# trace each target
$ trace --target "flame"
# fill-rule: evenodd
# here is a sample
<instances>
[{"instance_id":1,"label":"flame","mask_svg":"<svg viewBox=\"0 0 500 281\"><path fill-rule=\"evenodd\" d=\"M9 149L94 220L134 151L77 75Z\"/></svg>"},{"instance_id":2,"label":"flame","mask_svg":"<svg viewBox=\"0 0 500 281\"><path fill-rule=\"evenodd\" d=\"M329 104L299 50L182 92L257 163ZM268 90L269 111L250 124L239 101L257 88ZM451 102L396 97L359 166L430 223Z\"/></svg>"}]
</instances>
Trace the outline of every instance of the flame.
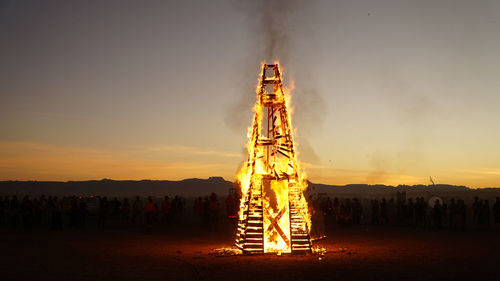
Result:
<instances>
[{"instance_id":1,"label":"flame","mask_svg":"<svg viewBox=\"0 0 500 281\"><path fill-rule=\"evenodd\" d=\"M263 253L289 253L293 250L292 242L296 243L295 248L301 250L303 241L307 240L310 249L309 231L311 224L311 218L304 193L307 187L306 174L301 170L297 156L291 117L292 110L290 93L293 88L293 80L289 88L283 89L281 81L279 62L275 62L273 66L261 62L261 71L256 91L257 95L257 100L253 108L254 115L252 124L247 130L247 140L248 160L242 166L236 176L236 181L240 184L242 197L240 202L238 238L248 233L257 234L259 230L263 232ZM258 238L251 238L250 242L243 242L249 247L262 243ZM292 238L292 231L303 233L308 239ZM274 71L274 76L269 77L265 71L271 67ZM271 92L266 88L269 84L273 84ZM242 242L237 240L237 246L243 248ZM246 226L241 222L250 222L250 226ZM263 220L254 219L260 216Z\"/></svg>"}]
</instances>

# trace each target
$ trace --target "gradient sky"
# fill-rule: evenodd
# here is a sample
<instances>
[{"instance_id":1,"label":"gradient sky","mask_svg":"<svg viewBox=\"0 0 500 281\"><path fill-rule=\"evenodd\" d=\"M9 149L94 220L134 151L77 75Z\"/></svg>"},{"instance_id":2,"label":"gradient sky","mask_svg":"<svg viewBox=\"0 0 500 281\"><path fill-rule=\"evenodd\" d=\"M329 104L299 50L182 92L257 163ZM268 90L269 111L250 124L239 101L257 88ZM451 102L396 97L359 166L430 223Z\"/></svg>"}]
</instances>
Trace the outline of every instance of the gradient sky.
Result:
<instances>
[{"instance_id":1,"label":"gradient sky","mask_svg":"<svg viewBox=\"0 0 500 281\"><path fill-rule=\"evenodd\" d=\"M79 180L109 178L116 179L175 179L218 176L231 180L245 156L246 128L251 122L251 110L261 58L256 50L264 44L254 23L260 12L242 1L0 1L0 180ZM476 187L500 186L500 1L458 1L347 0L298 2L286 18L288 40L282 60L287 85L293 79L295 88L292 92L300 157L311 181L329 184L365 183L398 184L428 184L431 175L435 182Z\"/></svg>"}]
</instances>

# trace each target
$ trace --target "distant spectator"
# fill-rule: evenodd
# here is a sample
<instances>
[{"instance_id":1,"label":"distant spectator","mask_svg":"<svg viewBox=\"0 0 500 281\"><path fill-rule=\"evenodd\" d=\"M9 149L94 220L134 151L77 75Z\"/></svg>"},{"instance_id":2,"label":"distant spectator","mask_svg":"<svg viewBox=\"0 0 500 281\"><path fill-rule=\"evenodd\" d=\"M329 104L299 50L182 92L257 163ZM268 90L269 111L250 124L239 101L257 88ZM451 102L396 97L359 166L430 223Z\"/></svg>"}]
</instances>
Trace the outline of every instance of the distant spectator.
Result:
<instances>
[{"instance_id":1,"label":"distant spectator","mask_svg":"<svg viewBox=\"0 0 500 281\"><path fill-rule=\"evenodd\" d=\"M171 211L171 204L168 196L165 196L163 201L162 204L162 217L165 224L168 225L170 221Z\"/></svg>"},{"instance_id":2,"label":"distant spectator","mask_svg":"<svg viewBox=\"0 0 500 281\"><path fill-rule=\"evenodd\" d=\"M458 223L457 219L458 215L458 211L457 207L458 207L456 203L454 198L451 198L448 210L448 224L451 229L456 228Z\"/></svg>"},{"instance_id":3,"label":"distant spectator","mask_svg":"<svg viewBox=\"0 0 500 281\"><path fill-rule=\"evenodd\" d=\"M386 225L387 223L387 210L388 208L387 203L385 198L382 198L380 205L380 218L381 224Z\"/></svg>"},{"instance_id":4,"label":"distant spectator","mask_svg":"<svg viewBox=\"0 0 500 281\"><path fill-rule=\"evenodd\" d=\"M174 223L177 225L181 224L183 216L184 208L185 203L183 198L179 196L176 195L173 200L172 203L172 214Z\"/></svg>"},{"instance_id":5,"label":"distant spectator","mask_svg":"<svg viewBox=\"0 0 500 281\"><path fill-rule=\"evenodd\" d=\"M375 200L371 200L371 221L373 225L377 225L380 224L380 220L379 218L380 212L380 208L378 200L374 199Z\"/></svg>"},{"instance_id":6,"label":"distant spectator","mask_svg":"<svg viewBox=\"0 0 500 281\"><path fill-rule=\"evenodd\" d=\"M0 226L3 226L5 222L5 219L6 207L8 203L7 198L7 196L3 197L4 196L0 196ZM5 201L4 199L5 197Z\"/></svg>"},{"instance_id":7,"label":"distant spectator","mask_svg":"<svg viewBox=\"0 0 500 281\"><path fill-rule=\"evenodd\" d=\"M396 224L397 216L397 207L395 202L393 198L390 198L387 204L387 223L390 225L394 225Z\"/></svg>"},{"instance_id":8,"label":"distant spectator","mask_svg":"<svg viewBox=\"0 0 500 281\"><path fill-rule=\"evenodd\" d=\"M488 201L487 199L483 201L482 209L482 213L481 211L483 218L483 225L487 226L488 228L490 225L490 218L491 213L489 205L489 199Z\"/></svg>"},{"instance_id":9,"label":"distant spectator","mask_svg":"<svg viewBox=\"0 0 500 281\"><path fill-rule=\"evenodd\" d=\"M16 195L13 195L9 205L9 222L10 226L15 227L19 226L18 225L19 217L19 211L20 207L19 206L19 202Z\"/></svg>"},{"instance_id":10,"label":"distant spectator","mask_svg":"<svg viewBox=\"0 0 500 281\"><path fill-rule=\"evenodd\" d=\"M80 212L78 204L77 199L74 195L71 199L71 207L69 211L69 227L72 228L76 228L79 224L80 215L79 212Z\"/></svg>"},{"instance_id":11,"label":"distant spectator","mask_svg":"<svg viewBox=\"0 0 500 281\"><path fill-rule=\"evenodd\" d=\"M86 201L82 198L79 203L79 219L80 227L85 227L86 225L87 218L88 214L88 210Z\"/></svg>"},{"instance_id":12,"label":"distant spectator","mask_svg":"<svg viewBox=\"0 0 500 281\"><path fill-rule=\"evenodd\" d=\"M22 211L23 226L26 227L30 228L32 227L33 219L33 206L32 202L29 197L28 195L24 196L21 207Z\"/></svg>"},{"instance_id":13,"label":"distant spectator","mask_svg":"<svg viewBox=\"0 0 500 281\"><path fill-rule=\"evenodd\" d=\"M153 217L155 209L154 203L153 202L151 197L152 196L148 197L148 200L146 204L146 227L148 232L150 232L152 231L153 223Z\"/></svg>"},{"instance_id":14,"label":"distant spectator","mask_svg":"<svg viewBox=\"0 0 500 281\"><path fill-rule=\"evenodd\" d=\"M105 226L107 220L108 212L109 205L108 204L107 198L105 195L104 197L100 199L98 215L98 226L103 227Z\"/></svg>"},{"instance_id":15,"label":"distant spectator","mask_svg":"<svg viewBox=\"0 0 500 281\"><path fill-rule=\"evenodd\" d=\"M229 218L236 218L237 216L237 201L233 194L234 193L229 193L225 200L226 210L226 217Z\"/></svg>"},{"instance_id":16,"label":"distant spectator","mask_svg":"<svg viewBox=\"0 0 500 281\"><path fill-rule=\"evenodd\" d=\"M325 226L328 225L330 225L334 223L334 217L333 219L334 214L333 207L333 203L329 196L327 197L322 204L322 210L325 215Z\"/></svg>"},{"instance_id":17,"label":"distant spectator","mask_svg":"<svg viewBox=\"0 0 500 281\"><path fill-rule=\"evenodd\" d=\"M446 226L446 224L448 221L448 207L445 201L443 201L443 203L441 207L442 207L442 212L441 210L442 215L441 222L442 225Z\"/></svg>"},{"instance_id":18,"label":"distant spectator","mask_svg":"<svg viewBox=\"0 0 500 281\"><path fill-rule=\"evenodd\" d=\"M340 210L340 203L338 198L336 197L334 197L332 204L332 223L334 224L338 224L338 218Z\"/></svg>"},{"instance_id":19,"label":"distant spectator","mask_svg":"<svg viewBox=\"0 0 500 281\"><path fill-rule=\"evenodd\" d=\"M479 215L481 207L480 206L479 198L476 196L474 197L474 201L472 204L472 213L473 223L474 225L478 225L479 223Z\"/></svg>"},{"instance_id":20,"label":"distant spectator","mask_svg":"<svg viewBox=\"0 0 500 281\"><path fill-rule=\"evenodd\" d=\"M133 218L132 218L134 223L141 222L142 213L143 211L143 207L142 202L139 196L136 196L135 200L133 204Z\"/></svg>"},{"instance_id":21,"label":"distant spectator","mask_svg":"<svg viewBox=\"0 0 500 281\"><path fill-rule=\"evenodd\" d=\"M210 201L209 197L205 197L203 200L203 207L202 209L203 221L206 227L207 225L207 228L210 224Z\"/></svg>"},{"instance_id":22,"label":"distant spectator","mask_svg":"<svg viewBox=\"0 0 500 281\"><path fill-rule=\"evenodd\" d=\"M496 197L496 200L494 205L493 206L494 221L496 225L500 224L500 198L498 197Z\"/></svg>"},{"instance_id":23,"label":"distant spectator","mask_svg":"<svg viewBox=\"0 0 500 281\"><path fill-rule=\"evenodd\" d=\"M358 198L354 198L353 200L352 207L352 220L353 224L359 224L361 223L362 211L362 206Z\"/></svg>"},{"instance_id":24,"label":"distant spectator","mask_svg":"<svg viewBox=\"0 0 500 281\"><path fill-rule=\"evenodd\" d=\"M434 226L439 229L442 227L442 206L440 202L440 200L436 199L434 203L433 212Z\"/></svg>"},{"instance_id":25,"label":"distant spectator","mask_svg":"<svg viewBox=\"0 0 500 281\"><path fill-rule=\"evenodd\" d=\"M195 199L194 206L194 212L198 222L200 223L204 223L204 205L202 197L197 197L199 198Z\"/></svg>"},{"instance_id":26,"label":"distant spectator","mask_svg":"<svg viewBox=\"0 0 500 281\"><path fill-rule=\"evenodd\" d=\"M128 222L130 220L130 216L131 208L129 202L127 198L124 198L123 203L121 205L121 212L123 220Z\"/></svg>"},{"instance_id":27,"label":"distant spectator","mask_svg":"<svg viewBox=\"0 0 500 281\"><path fill-rule=\"evenodd\" d=\"M51 219L51 229L54 230L62 230L63 226L62 213L62 207L60 201L59 201L57 196L53 196L51 203L50 201Z\"/></svg>"},{"instance_id":28,"label":"distant spectator","mask_svg":"<svg viewBox=\"0 0 500 281\"><path fill-rule=\"evenodd\" d=\"M210 223L212 230L213 230L217 229L219 216L219 203L217 197L218 196L214 193L212 193L210 197L209 205L210 219Z\"/></svg>"},{"instance_id":29,"label":"distant spectator","mask_svg":"<svg viewBox=\"0 0 500 281\"><path fill-rule=\"evenodd\" d=\"M409 197L408 202L406 209L406 221L408 225L414 225L414 221L415 207L412 198L410 198Z\"/></svg>"},{"instance_id":30,"label":"distant spectator","mask_svg":"<svg viewBox=\"0 0 500 281\"><path fill-rule=\"evenodd\" d=\"M157 203L154 203L153 214L153 223L158 223L160 215L160 208L159 208Z\"/></svg>"}]
</instances>

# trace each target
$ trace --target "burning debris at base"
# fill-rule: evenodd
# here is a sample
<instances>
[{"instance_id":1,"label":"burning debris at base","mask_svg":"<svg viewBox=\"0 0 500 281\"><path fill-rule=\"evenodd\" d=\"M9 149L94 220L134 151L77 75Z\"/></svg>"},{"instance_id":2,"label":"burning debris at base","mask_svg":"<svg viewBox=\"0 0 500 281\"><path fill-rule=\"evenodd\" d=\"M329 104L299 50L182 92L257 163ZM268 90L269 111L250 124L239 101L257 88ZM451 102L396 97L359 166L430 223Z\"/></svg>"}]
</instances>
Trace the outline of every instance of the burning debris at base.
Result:
<instances>
[{"instance_id":1,"label":"burning debris at base","mask_svg":"<svg viewBox=\"0 0 500 281\"><path fill-rule=\"evenodd\" d=\"M243 252L239 249L235 247L224 247L222 248L217 248L212 251L214 252L210 252L209 255L212 255L217 257L230 256L235 256L243 254L241 253Z\"/></svg>"},{"instance_id":2,"label":"burning debris at base","mask_svg":"<svg viewBox=\"0 0 500 281\"><path fill-rule=\"evenodd\" d=\"M312 246L310 236L311 217L305 197L303 193L307 187L307 183L300 169L296 154L293 136L291 117L288 111L290 98L283 89L279 65L275 64L262 64L262 69L257 90L257 101L254 107L254 120L248 132L248 160L243 166L236 177L241 187L242 198L240 204L238 229L236 240L236 245L244 253L304 253L311 252Z\"/></svg>"},{"instance_id":3,"label":"burning debris at base","mask_svg":"<svg viewBox=\"0 0 500 281\"><path fill-rule=\"evenodd\" d=\"M213 251L209 253L208 254L212 256L219 257L239 256L244 254L243 251L238 248L234 246L232 247L225 247L213 249ZM309 255L318 256L321 258L325 256L328 252L327 248L318 246L314 246L316 247L312 247L310 252L308 253ZM337 251L333 251L330 253L351 253L351 251L347 252L348 251L344 248L339 248L339 250ZM274 254L277 256L282 256L282 252L276 252L270 254Z\"/></svg>"}]
</instances>

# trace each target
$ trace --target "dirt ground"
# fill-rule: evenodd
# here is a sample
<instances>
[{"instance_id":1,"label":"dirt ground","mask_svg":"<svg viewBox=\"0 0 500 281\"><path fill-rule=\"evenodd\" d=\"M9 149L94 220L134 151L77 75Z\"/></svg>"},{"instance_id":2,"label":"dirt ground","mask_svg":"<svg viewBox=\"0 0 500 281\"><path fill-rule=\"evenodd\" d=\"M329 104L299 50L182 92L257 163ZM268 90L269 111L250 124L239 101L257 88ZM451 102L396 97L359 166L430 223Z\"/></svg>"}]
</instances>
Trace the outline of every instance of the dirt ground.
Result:
<instances>
[{"instance_id":1,"label":"dirt ground","mask_svg":"<svg viewBox=\"0 0 500 281\"><path fill-rule=\"evenodd\" d=\"M314 244L326 248L327 254L298 255L225 256L215 255L215 249L232 246L232 231L224 230L212 232L202 229L154 229L153 234L146 234L142 228L115 228L55 231L41 230L20 230L4 229L0 230L1 249L0 254L0 280L500 280L500 231L436 231L391 227L359 227L329 229L329 237Z\"/></svg>"}]
</instances>

